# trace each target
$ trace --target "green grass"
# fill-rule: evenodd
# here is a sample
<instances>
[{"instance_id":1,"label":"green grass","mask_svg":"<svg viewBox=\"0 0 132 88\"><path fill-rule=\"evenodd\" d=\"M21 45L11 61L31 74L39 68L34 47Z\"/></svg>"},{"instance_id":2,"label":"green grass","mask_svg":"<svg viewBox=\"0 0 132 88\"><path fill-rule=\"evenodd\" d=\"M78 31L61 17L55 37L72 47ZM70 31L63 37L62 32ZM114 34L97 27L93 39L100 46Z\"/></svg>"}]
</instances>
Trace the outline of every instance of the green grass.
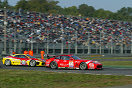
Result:
<instances>
[{"instance_id":1,"label":"green grass","mask_svg":"<svg viewBox=\"0 0 132 88\"><path fill-rule=\"evenodd\" d=\"M119 66L117 65L128 66L132 66L132 61L102 61L101 63L104 65L112 65Z\"/></svg>"},{"instance_id":2,"label":"green grass","mask_svg":"<svg viewBox=\"0 0 132 88\"><path fill-rule=\"evenodd\" d=\"M100 63L102 63L104 67L112 67L125 68L132 68L132 61L103 61Z\"/></svg>"},{"instance_id":3,"label":"green grass","mask_svg":"<svg viewBox=\"0 0 132 88\"><path fill-rule=\"evenodd\" d=\"M96 75L81 74L65 73L56 73L50 72L38 71L34 71L16 70L10 70L0 69L0 88L99 88L111 86L118 86L132 84L132 77L120 76L114 76Z\"/></svg>"}]
</instances>

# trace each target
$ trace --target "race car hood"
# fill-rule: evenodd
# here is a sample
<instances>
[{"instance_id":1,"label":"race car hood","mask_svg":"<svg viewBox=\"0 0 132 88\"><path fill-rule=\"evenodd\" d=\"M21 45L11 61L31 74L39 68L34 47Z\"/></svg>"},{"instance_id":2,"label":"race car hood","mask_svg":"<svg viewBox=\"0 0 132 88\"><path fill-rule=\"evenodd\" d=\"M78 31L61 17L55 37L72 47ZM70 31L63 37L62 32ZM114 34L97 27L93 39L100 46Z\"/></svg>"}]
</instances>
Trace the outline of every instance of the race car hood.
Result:
<instances>
[{"instance_id":1,"label":"race car hood","mask_svg":"<svg viewBox=\"0 0 132 88\"><path fill-rule=\"evenodd\" d=\"M4 58L8 58L13 56L7 56Z\"/></svg>"},{"instance_id":2,"label":"race car hood","mask_svg":"<svg viewBox=\"0 0 132 88\"><path fill-rule=\"evenodd\" d=\"M81 59L79 60L74 60L79 63L84 62L89 62L89 63L94 61L90 60L85 60Z\"/></svg>"},{"instance_id":3,"label":"race car hood","mask_svg":"<svg viewBox=\"0 0 132 88\"><path fill-rule=\"evenodd\" d=\"M86 62L86 64L93 63L97 64L101 64L101 63L97 61L89 60L82 59L80 60L76 60L82 62Z\"/></svg>"},{"instance_id":4,"label":"race car hood","mask_svg":"<svg viewBox=\"0 0 132 88\"><path fill-rule=\"evenodd\" d=\"M12 56L5 56L7 57L2 57L5 58L12 58Z\"/></svg>"},{"instance_id":5,"label":"race car hood","mask_svg":"<svg viewBox=\"0 0 132 88\"><path fill-rule=\"evenodd\" d=\"M88 61L92 62L92 60L91 60L79 59L81 60L77 60L83 62L88 62Z\"/></svg>"}]
</instances>

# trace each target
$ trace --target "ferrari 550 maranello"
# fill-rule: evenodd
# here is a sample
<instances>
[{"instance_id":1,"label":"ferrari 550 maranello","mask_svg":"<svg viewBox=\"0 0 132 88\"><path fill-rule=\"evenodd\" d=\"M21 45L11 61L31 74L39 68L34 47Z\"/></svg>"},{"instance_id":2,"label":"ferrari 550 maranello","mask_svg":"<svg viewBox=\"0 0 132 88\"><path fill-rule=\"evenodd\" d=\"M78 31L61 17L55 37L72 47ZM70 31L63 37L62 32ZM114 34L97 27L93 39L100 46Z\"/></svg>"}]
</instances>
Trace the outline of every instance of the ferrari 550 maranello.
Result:
<instances>
[{"instance_id":1,"label":"ferrari 550 maranello","mask_svg":"<svg viewBox=\"0 0 132 88\"><path fill-rule=\"evenodd\" d=\"M53 69L62 68L66 68L79 69L83 70L88 69L102 69L102 64L97 61L88 60L84 60L76 56L72 55L57 55L59 56L55 56L52 58L47 59L45 63L46 66L52 68Z\"/></svg>"},{"instance_id":2,"label":"ferrari 550 maranello","mask_svg":"<svg viewBox=\"0 0 132 88\"><path fill-rule=\"evenodd\" d=\"M45 65L45 61L42 60L34 57L27 54L14 54L14 55L3 57L3 61L2 59L3 64L7 65L5 66L14 65L22 65L35 66L44 66Z\"/></svg>"}]
</instances>

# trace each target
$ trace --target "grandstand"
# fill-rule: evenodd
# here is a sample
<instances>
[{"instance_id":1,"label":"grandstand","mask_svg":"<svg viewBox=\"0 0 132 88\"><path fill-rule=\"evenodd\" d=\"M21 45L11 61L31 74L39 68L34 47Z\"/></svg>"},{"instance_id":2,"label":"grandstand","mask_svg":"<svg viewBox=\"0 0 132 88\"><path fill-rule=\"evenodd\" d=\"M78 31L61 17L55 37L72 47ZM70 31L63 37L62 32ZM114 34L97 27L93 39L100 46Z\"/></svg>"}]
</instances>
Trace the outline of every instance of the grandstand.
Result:
<instances>
[{"instance_id":1,"label":"grandstand","mask_svg":"<svg viewBox=\"0 0 132 88\"><path fill-rule=\"evenodd\" d=\"M112 20L107 19L91 18L87 18L71 16L57 15L33 12L17 12L9 10L6 10L6 19L4 19L4 11L1 10L0 13L0 53L3 54L3 51L7 50L6 51L6 53L9 54L13 52L14 51L17 53L23 53L24 50L33 50L35 54L39 54L43 49L47 54L83 54L88 55L95 54L112 55L116 54L121 55L132 55L132 23ZM4 40L4 32L5 26L6 26L6 36ZM7 25L5 25L4 24L5 20L7 23ZM5 40L6 39L6 45L5 44ZM5 46L7 46L5 50Z\"/></svg>"}]
</instances>

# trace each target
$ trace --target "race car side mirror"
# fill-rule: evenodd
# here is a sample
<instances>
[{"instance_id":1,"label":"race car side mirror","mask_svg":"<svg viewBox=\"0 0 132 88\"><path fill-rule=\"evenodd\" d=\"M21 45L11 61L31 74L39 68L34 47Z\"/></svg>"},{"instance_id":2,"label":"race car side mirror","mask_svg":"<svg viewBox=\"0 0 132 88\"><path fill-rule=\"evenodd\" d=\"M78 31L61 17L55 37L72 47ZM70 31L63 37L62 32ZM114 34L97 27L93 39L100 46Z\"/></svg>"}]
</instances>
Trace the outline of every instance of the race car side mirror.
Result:
<instances>
[{"instance_id":1,"label":"race car side mirror","mask_svg":"<svg viewBox=\"0 0 132 88\"><path fill-rule=\"evenodd\" d=\"M70 58L70 60L75 60L72 58Z\"/></svg>"}]
</instances>

